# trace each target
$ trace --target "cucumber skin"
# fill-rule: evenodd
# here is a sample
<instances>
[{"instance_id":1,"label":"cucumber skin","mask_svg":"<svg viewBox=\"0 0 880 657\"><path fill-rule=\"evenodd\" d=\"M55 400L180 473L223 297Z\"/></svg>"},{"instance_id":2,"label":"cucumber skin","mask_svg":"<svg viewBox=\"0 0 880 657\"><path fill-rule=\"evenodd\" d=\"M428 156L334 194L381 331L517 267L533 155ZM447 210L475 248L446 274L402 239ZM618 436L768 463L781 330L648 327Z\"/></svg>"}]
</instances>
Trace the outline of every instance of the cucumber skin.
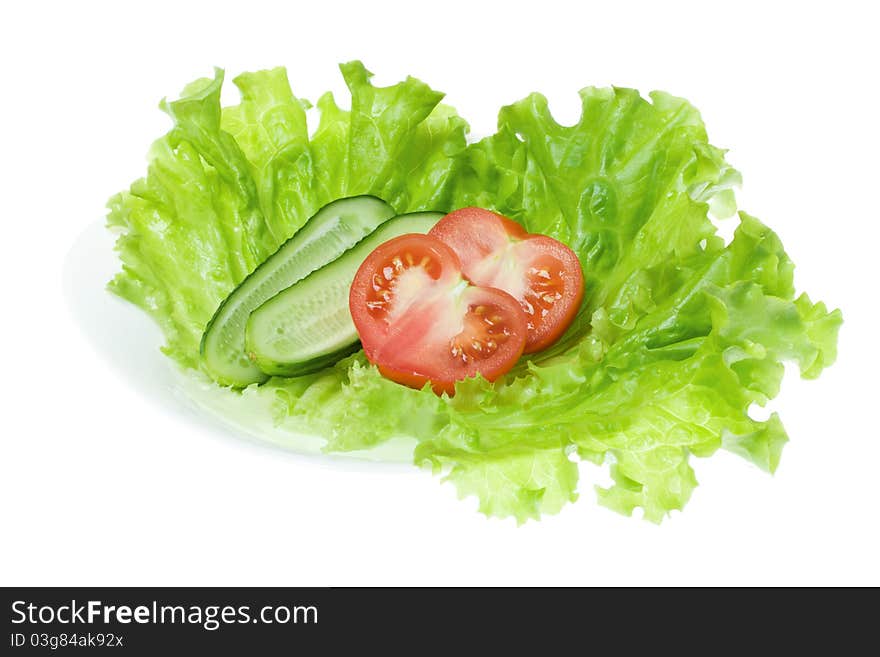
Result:
<instances>
[{"instance_id":1,"label":"cucumber skin","mask_svg":"<svg viewBox=\"0 0 880 657\"><path fill-rule=\"evenodd\" d=\"M262 384L270 377L255 364L255 370L253 378L247 381L227 377L217 372L207 364L207 347L208 338L216 322L227 305L233 301L236 291L248 282L252 277L256 276L265 265L306 227L311 219L320 213L329 206L341 201L361 199L373 199L381 202L387 206L392 213L384 222L394 219L393 210L385 200L369 194L362 194L338 199L322 206L290 237L279 245L277 249L262 262L235 287L220 304L206 325L201 338L199 348L201 360L212 379L220 385L242 389L255 383ZM249 359L253 362L253 358Z\"/></svg>"},{"instance_id":2,"label":"cucumber skin","mask_svg":"<svg viewBox=\"0 0 880 657\"><path fill-rule=\"evenodd\" d=\"M255 363L268 377L275 376L286 378L292 378L313 373L334 365L345 357L357 352L360 348L360 341L355 342L341 349L312 359L301 363L293 364L287 364L260 358L250 352L249 356Z\"/></svg>"},{"instance_id":3,"label":"cucumber skin","mask_svg":"<svg viewBox=\"0 0 880 657\"><path fill-rule=\"evenodd\" d=\"M308 276L296 284L280 292L253 311L247 325L246 334L246 353L262 372L270 376L293 377L312 373L330 366L360 349L360 341L356 340L332 352L318 355L308 360L296 362L282 362L259 355L259 350L252 339L251 322L256 312L300 283L307 282ZM446 214L442 212L421 211L399 215L384 223L339 258L324 267L330 266L346 257L361 244L372 237L375 232L383 229L394 223L397 218L419 215L435 215L432 219L433 223L425 226L425 235L430 228ZM397 232L387 231L389 236L376 246L402 234L420 232L416 230L407 230L403 232ZM322 270L316 270L315 274Z\"/></svg>"}]
</instances>

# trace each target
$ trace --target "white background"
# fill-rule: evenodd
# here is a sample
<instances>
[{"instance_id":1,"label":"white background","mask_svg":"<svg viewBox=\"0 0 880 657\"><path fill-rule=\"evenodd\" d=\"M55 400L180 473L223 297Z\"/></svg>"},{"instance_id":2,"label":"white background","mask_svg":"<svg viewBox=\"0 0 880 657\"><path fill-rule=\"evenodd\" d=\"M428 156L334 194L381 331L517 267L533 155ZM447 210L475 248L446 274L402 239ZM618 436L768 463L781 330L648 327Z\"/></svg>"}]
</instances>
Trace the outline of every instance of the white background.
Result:
<instances>
[{"instance_id":1,"label":"white background","mask_svg":"<svg viewBox=\"0 0 880 657\"><path fill-rule=\"evenodd\" d=\"M880 432L878 428L878 207L880 203L876 21L865 2L724 4L503 2L491 9L478 2L380 3L215 2L203 3L5 3L0 11L0 232L2 280L2 454L0 462L0 585L717 584L880 584ZM297 95L315 99L325 88L344 91L335 63L361 57L382 85L412 74L441 89L480 135L492 132L496 108L537 89L545 92L564 123L576 119L578 88L590 84L663 89L688 98L702 110L713 143L730 149L730 159L745 175L740 205L777 229L797 265L797 286L845 312L838 363L817 381L801 382L792 371L776 404L792 438L775 478L726 453L694 462L700 484L686 510L659 527L603 510L593 500L594 469L583 470L580 501L554 517L520 527L478 515L475 500L457 501L453 488L414 468L355 465L345 461L308 458L254 445L191 422L139 393L86 341L68 312L62 293L62 263L78 234L103 216L105 199L144 172L147 145L169 125L156 102L219 65L230 73L285 64Z\"/></svg>"}]
</instances>

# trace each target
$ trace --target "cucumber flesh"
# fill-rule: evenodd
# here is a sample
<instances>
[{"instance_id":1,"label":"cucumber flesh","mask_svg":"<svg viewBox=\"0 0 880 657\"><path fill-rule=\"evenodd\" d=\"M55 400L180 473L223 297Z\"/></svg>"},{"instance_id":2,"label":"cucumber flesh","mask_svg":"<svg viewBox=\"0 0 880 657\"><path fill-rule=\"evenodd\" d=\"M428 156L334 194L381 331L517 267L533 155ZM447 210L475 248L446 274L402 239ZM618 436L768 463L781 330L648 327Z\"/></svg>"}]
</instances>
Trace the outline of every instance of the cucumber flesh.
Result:
<instances>
[{"instance_id":1,"label":"cucumber flesh","mask_svg":"<svg viewBox=\"0 0 880 657\"><path fill-rule=\"evenodd\" d=\"M253 310L278 293L339 257L394 216L394 210L381 199L371 196L357 196L337 200L324 206L304 224L302 228L235 288L220 306L206 328L202 338L201 349L204 364L213 378L221 384L242 387L263 381L268 377L247 356L245 349L245 331L248 318Z\"/></svg>"},{"instance_id":2,"label":"cucumber flesh","mask_svg":"<svg viewBox=\"0 0 880 657\"><path fill-rule=\"evenodd\" d=\"M323 368L357 349L360 342L349 311L349 291L357 270L370 253L379 245L397 236L412 233L427 233L444 215L438 212L417 212L398 216L384 224L339 258L268 300L251 314L246 327L246 347L249 357L266 374L285 376L297 376Z\"/></svg>"}]
</instances>

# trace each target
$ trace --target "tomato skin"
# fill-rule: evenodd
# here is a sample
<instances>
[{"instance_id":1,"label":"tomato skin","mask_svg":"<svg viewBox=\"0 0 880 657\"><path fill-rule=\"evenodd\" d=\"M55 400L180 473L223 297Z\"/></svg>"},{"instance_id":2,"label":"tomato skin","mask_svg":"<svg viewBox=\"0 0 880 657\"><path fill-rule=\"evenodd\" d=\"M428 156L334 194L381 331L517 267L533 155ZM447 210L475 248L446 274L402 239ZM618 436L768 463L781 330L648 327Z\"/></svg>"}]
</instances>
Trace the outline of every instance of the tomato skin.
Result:
<instances>
[{"instance_id":1,"label":"tomato skin","mask_svg":"<svg viewBox=\"0 0 880 657\"><path fill-rule=\"evenodd\" d=\"M502 290L471 285L463 278L458 258L450 248L439 240L428 235L412 234L395 238L377 247L360 266L350 289L349 304L352 317L367 357L388 379L419 389L429 383L436 393L454 394L455 382L479 374L491 381L506 373L516 362L524 350L527 332L526 318L518 301Z\"/></svg>"},{"instance_id":2,"label":"tomato skin","mask_svg":"<svg viewBox=\"0 0 880 657\"><path fill-rule=\"evenodd\" d=\"M463 273L469 280L477 285L497 287L506 291L519 300L527 317L528 334L524 353L532 353L545 349L558 340L576 316L583 298L584 284L580 263L575 253L564 244L548 236L528 233L522 226L506 217L482 208L468 207L452 212L438 222L429 233L449 245L460 259Z\"/></svg>"}]
</instances>

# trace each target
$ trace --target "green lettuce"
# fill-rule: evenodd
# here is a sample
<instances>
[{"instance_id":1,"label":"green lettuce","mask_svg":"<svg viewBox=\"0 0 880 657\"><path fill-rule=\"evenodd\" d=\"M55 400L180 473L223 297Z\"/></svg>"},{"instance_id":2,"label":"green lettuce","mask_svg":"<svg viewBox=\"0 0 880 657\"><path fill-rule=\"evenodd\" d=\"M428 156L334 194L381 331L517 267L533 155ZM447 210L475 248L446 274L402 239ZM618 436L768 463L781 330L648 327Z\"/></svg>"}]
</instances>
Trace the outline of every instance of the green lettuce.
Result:
<instances>
[{"instance_id":1,"label":"green lettuce","mask_svg":"<svg viewBox=\"0 0 880 657\"><path fill-rule=\"evenodd\" d=\"M756 218L737 212L733 191L741 176L709 142L699 112L685 100L655 91L648 100L629 89L582 89L582 116L574 126L562 126L552 118L545 98L537 93L500 110L496 134L468 144L466 122L428 86L412 77L391 87L375 87L362 63L340 66L351 96L350 110L341 109L329 93L318 99L319 125L310 136L306 118L311 103L292 94L284 69L246 73L233 80L241 93L240 105L221 108L222 71L188 86L179 100L161 103L174 127L152 146L147 176L110 200L109 224L120 231L117 248L124 268L109 285L112 291L151 313L166 334L165 352L186 369L200 370L198 344L205 325L224 296L323 204L343 196L372 193L388 200L399 212L452 209L472 204L493 209L570 245L580 257L586 281L585 301L572 326L553 348L523 359L505 379L492 384L479 377L458 383L451 399L384 380L359 352L322 371L294 379L275 378L241 393L244 401L286 427L323 436L329 452L364 450L401 436L415 438L414 461L453 481L461 496L476 496L484 514L523 520L558 511L576 498L581 460L609 469L612 485L596 490L600 504L629 515L639 507L655 523L686 504L696 484L690 456L707 457L722 447L773 473L788 437L776 413L761 422L749 416L752 404L763 406L778 393L787 360L798 364L802 377L813 378L834 361L841 314L794 292L793 266L777 236ZM716 232L717 221L739 222L728 244Z\"/></svg>"}]
</instances>

